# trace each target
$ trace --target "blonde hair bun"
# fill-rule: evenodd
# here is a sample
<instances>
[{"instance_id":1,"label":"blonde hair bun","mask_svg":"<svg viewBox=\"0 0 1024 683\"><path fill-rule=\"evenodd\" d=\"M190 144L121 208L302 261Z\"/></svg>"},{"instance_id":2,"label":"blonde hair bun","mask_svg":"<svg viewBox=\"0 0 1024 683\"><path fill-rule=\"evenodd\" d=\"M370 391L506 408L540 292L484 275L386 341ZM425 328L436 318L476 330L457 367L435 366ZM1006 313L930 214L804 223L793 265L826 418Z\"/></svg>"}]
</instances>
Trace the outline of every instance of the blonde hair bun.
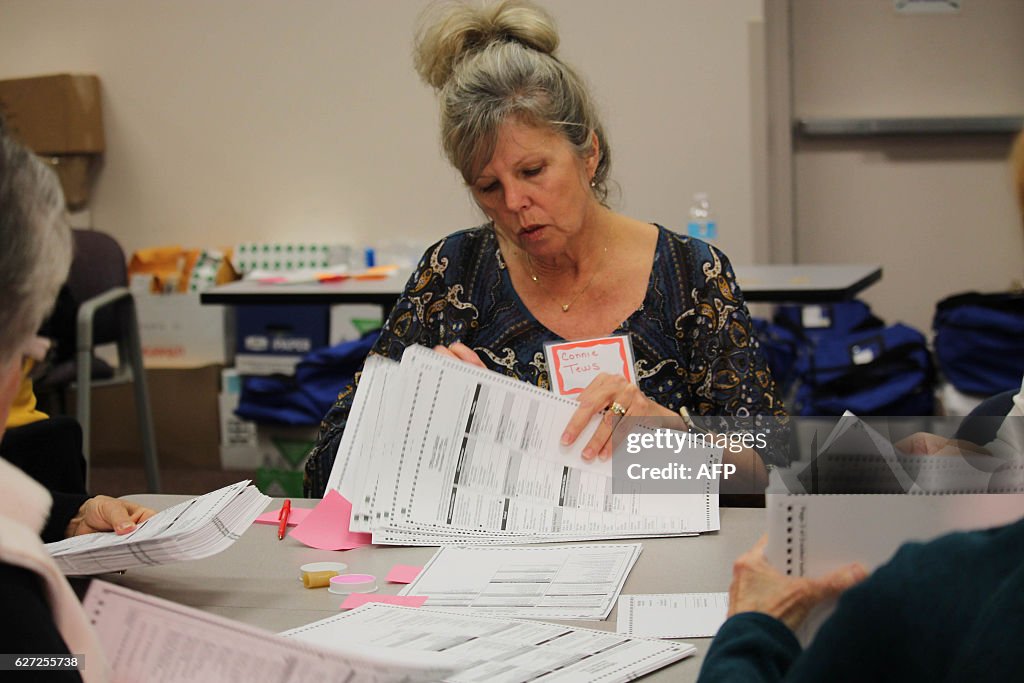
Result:
<instances>
[{"instance_id":1,"label":"blonde hair bun","mask_svg":"<svg viewBox=\"0 0 1024 683\"><path fill-rule=\"evenodd\" d=\"M560 41L553 18L544 10L528 0L501 0L483 5L473 5L466 2L445 2L432 5L421 15L414 45L414 63L417 72L424 81L436 89L441 89L451 77L458 63L465 57L495 42L516 42L544 54L554 55Z\"/></svg>"}]
</instances>

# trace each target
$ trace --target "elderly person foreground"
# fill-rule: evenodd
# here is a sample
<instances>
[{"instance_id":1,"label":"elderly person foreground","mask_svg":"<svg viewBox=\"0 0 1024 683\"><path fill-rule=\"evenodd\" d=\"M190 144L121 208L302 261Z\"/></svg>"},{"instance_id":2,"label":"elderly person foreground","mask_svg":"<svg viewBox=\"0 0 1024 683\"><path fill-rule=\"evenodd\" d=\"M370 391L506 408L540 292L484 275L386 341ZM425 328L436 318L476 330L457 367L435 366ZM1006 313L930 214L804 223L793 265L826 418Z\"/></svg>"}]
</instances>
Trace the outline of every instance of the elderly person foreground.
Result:
<instances>
[{"instance_id":1,"label":"elderly person foreground","mask_svg":"<svg viewBox=\"0 0 1024 683\"><path fill-rule=\"evenodd\" d=\"M428 248L371 352L399 360L405 348L415 343L547 389L552 382L542 354L544 343L627 334L633 345L638 386L616 376L601 375L578 395L580 407L566 427L562 443L572 444L594 415L603 414L603 422L583 452L585 458L610 456L615 415L673 417L685 430L679 409L697 415L736 416L758 427L761 419L785 416L778 392L752 332L751 320L727 258L712 245L612 211L606 202L611 157L608 141L588 90L579 75L555 55L560 40L550 17L532 3L508 0L480 7L461 4L437 6L423 18L415 47L416 68L424 80L437 90L441 105L441 140L448 159L458 170L488 222L478 227L454 233ZM353 400L355 385L345 388L326 417L306 467L306 495L322 497ZM779 463L785 454L745 452L727 455L740 470L730 481L746 492L765 480L763 458Z\"/></svg>"},{"instance_id":2,"label":"elderly person foreground","mask_svg":"<svg viewBox=\"0 0 1024 683\"><path fill-rule=\"evenodd\" d=\"M110 676L99 643L74 593L42 545L41 531L47 541L98 531L128 533L154 513L147 508L104 496L89 497L85 494L50 492L8 462L0 459L0 596L7 615L0 633L4 653L56 655L70 653L85 655L85 668L80 671L47 671L44 675L48 681L105 681ZM0 327L0 437L22 380L23 357L68 272L71 259L71 235L64 216L64 199L54 174L28 151L7 136L0 119Z\"/></svg>"}]
</instances>

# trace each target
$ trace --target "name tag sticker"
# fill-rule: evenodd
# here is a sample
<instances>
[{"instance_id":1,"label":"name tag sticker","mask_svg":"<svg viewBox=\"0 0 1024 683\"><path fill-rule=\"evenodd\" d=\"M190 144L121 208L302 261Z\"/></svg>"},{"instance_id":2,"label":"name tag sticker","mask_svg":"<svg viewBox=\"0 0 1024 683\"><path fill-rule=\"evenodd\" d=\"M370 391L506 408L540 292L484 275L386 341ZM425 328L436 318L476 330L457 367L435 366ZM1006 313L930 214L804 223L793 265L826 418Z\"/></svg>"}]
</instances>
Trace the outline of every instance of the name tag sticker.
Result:
<instances>
[{"instance_id":1,"label":"name tag sticker","mask_svg":"<svg viewBox=\"0 0 1024 683\"><path fill-rule=\"evenodd\" d=\"M598 374L604 373L621 375L631 383L636 384L633 364L634 360L631 342L626 334L601 338L565 342L547 343L544 347L552 391L561 395L573 395L579 393L590 384Z\"/></svg>"}]
</instances>

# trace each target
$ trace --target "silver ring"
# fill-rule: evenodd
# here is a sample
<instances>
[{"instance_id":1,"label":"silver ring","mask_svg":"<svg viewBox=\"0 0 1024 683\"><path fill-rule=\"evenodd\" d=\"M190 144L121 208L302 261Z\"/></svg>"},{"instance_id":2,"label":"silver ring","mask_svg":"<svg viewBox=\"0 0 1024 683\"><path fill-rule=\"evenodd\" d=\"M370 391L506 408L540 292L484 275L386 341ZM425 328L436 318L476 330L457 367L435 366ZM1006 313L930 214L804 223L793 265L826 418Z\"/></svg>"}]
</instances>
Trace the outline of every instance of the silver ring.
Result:
<instances>
[{"instance_id":1,"label":"silver ring","mask_svg":"<svg viewBox=\"0 0 1024 683\"><path fill-rule=\"evenodd\" d=\"M609 407L609 408L614 415L621 417L626 414L626 409L622 405L617 402L612 402Z\"/></svg>"}]
</instances>

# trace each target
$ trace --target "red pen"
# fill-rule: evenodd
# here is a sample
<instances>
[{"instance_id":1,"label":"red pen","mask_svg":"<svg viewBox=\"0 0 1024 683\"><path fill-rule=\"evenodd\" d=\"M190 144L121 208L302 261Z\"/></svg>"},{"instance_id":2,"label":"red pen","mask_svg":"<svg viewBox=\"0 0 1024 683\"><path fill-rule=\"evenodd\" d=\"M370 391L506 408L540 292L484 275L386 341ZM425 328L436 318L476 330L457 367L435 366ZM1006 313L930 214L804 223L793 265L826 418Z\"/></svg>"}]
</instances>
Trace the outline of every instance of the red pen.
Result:
<instances>
[{"instance_id":1,"label":"red pen","mask_svg":"<svg viewBox=\"0 0 1024 683\"><path fill-rule=\"evenodd\" d=\"M286 499L279 513L279 517L278 540L283 540L285 535L291 509L291 504L290 499Z\"/></svg>"}]
</instances>

